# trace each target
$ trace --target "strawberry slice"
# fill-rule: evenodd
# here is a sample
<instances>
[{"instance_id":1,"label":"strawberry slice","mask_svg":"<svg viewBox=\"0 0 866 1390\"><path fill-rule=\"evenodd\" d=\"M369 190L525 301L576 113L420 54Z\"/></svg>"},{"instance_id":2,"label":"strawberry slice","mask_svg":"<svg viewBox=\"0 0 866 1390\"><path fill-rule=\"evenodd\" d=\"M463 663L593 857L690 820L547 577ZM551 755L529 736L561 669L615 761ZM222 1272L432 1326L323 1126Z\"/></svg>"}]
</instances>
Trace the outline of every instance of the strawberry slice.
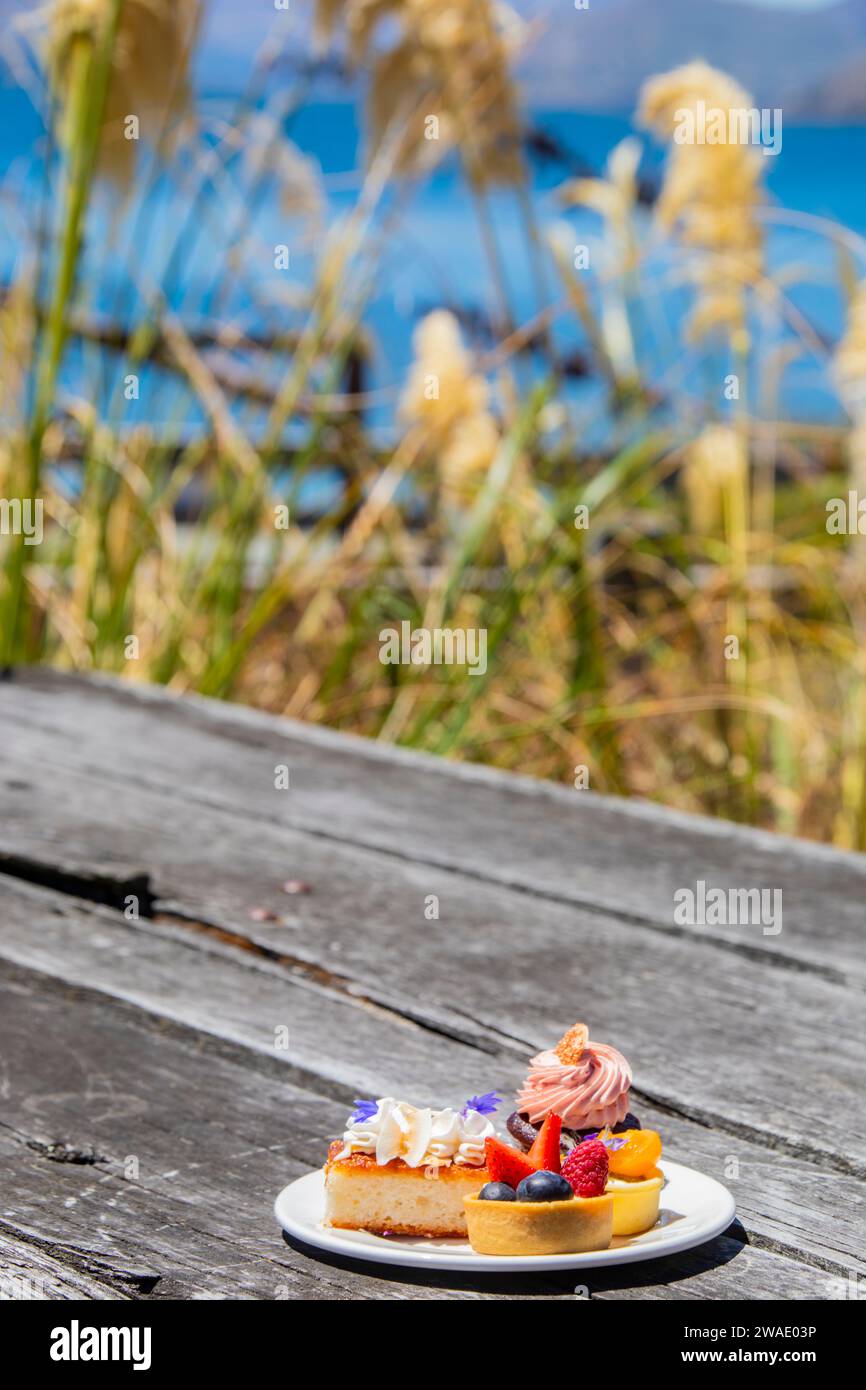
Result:
<instances>
[{"instance_id":1,"label":"strawberry slice","mask_svg":"<svg viewBox=\"0 0 866 1390\"><path fill-rule=\"evenodd\" d=\"M559 1173L561 1168L560 1141L562 1122L560 1115L550 1113L546 1117L527 1155L527 1159L535 1169Z\"/></svg>"},{"instance_id":2,"label":"strawberry slice","mask_svg":"<svg viewBox=\"0 0 866 1390\"><path fill-rule=\"evenodd\" d=\"M516 1148L493 1137L488 1137L485 1141L486 1160L491 1182L505 1182L515 1189L521 1180L536 1171L535 1165L529 1161L528 1156Z\"/></svg>"}]
</instances>

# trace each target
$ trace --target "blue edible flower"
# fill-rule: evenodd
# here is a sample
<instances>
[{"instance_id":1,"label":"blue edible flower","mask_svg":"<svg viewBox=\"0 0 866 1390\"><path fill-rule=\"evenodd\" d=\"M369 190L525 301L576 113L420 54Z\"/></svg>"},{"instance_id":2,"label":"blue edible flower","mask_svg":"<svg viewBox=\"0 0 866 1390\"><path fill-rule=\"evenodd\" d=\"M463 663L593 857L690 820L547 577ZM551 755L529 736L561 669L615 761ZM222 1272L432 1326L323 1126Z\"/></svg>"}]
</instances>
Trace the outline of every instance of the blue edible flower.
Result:
<instances>
[{"instance_id":1,"label":"blue edible flower","mask_svg":"<svg viewBox=\"0 0 866 1390\"><path fill-rule=\"evenodd\" d=\"M464 1116L470 1111L476 1111L482 1115L494 1114L503 1100L493 1092L489 1092L479 1096L474 1096L467 1101L462 1110Z\"/></svg>"},{"instance_id":2,"label":"blue edible flower","mask_svg":"<svg viewBox=\"0 0 866 1390\"><path fill-rule=\"evenodd\" d=\"M358 1123L370 1120L374 1117L378 1109L378 1102L375 1100L356 1099L353 1103L355 1108L353 1113L350 1118L350 1123Z\"/></svg>"},{"instance_id":3,"label":"blue edible flower","mask_svg":"<svg viewBox=\"0 0 866 1390\"><path fill-rule=\"evenodd\" d=\"M608 1151L615 1152L622 1148L628 1141L622 1136L616 1136L609 1134L602 1138L602 1131L596 1131L583 1136L582 1142L588 1142L594 1140L599 1140Z\"/></svg>"}]
</instances>

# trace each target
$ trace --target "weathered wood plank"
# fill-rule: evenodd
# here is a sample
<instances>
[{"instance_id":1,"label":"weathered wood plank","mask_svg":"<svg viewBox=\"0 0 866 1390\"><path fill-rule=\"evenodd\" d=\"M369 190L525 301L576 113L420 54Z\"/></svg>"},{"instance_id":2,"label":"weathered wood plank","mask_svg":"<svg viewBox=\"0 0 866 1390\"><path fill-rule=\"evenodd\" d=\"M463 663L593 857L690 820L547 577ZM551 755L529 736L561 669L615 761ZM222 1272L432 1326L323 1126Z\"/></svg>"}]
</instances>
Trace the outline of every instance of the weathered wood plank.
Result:
<instances>
[{"instance_id":1,"label":"weathered wood plank","mask_svg":"<svg viewBox=\"0 0 866 1390\"><path fill-rule=\"evenodd\" d=\"M689 1300L710 1301L814 1301L842 1300L847 1297L845 1277L804 1265L792 1267L791 1262L773 1252L749 1246L724 1235L719 1240L697 1250L642 1266L622 1268L605 1281L605 1287L591 1293L595 1298L652 1301ZM704 1265L728 1258L729 1279L708 1288L704 1281Z\"/></svg>"},{"instance_id":2,"label":"weathered wood plank","mask_svg":"<svg viewBox=\"0 0 866 1390\"><path fill-rule=\"evenodd\" d=\"M728 934L738 945L863 975L860 903L866 891L866 858L639 803L596 796L474 767L454 765L239 708L196 699L179 700L153 688L87 681L39 671L19 674L0 691L0 710L42 759L80 769L98 766L202 805L219 806L338 840L370 845L397 856L459 868L466 873L637 920L659 933L673 931L673 891L702 879L717 885L783 889L783 932L767 937L756 927L734 927ZM284 794L273 789L274 765L280 761L290 765L294 790ZM707 928L682 928L701 941Z\"/></svg>"},{"instance_id":3,"label":"weathered wood plank","mask_svg":"<svg viewBox=\"0 0 866 1390\"><path fill-rule=\"evenodd\" d=\"M399 1058L404 1083L422 1103L464 1102L467 1094L453 1089L465 1053L460 1043L382 1007L374 1007L312 980L294 977L274 963L235 953L219 943L185 931L180 934L146 922L138 927L107 909L82 910L80 905L59 895L0 877L1 908L0 957L78 986L98 990L209 1035L240 1042L302 1082L312 1078L348 1103L357 1093L369 1094L381 1083L383 1058ZM479 1068L488 1066L488 1052L471 1048Z\"/></svg>"},{"instance_id":4,"label":"weathered wood plank","mask_svg":"<svg viewBox=\"0 0 866 1390\"><path fill-rule=\"evenodd\" d=\"M148 1012L140 1027L158 1027L165 1036L167 1022L178 1023L194 1037L196 1051L227 1041L251 1053L245 1062L277 1089L285 1083L303 1091L325 1091L306 1131L292 1130L292 1155L306 1168L318 1166L325 1137L339 1130L355 1088L374 1094L397 1091L425 1101L458 1103L474 1090L496 1088L507 1095L521 1075L522 1062L507 1048L490 1055L471 1046L435 1036L418 1027L402 1025L388 1047L387 1019L377 1015L378 1043L365 1034L368 1010L360 1003L334 995L324 986L284 980L277 965L263 969L253 957L221 946L198 948L145 923L135 926L107 908L86 908L49 891L7 882L2 885L4 929L0 935L0 957L55 976L86 1015L91 1003L98 1012L119 995ZM807 1162L646 1105L641 1106L643 1122L660 1128L670 1157L696 1166L732 1186L750 1235L787 1259L807 1259L830 1276L846 1270L866 1270L858 1233L848 1218L858 1199L857 1181ZM273 1049L273 1020L299 1017L287 1052ZM362 1076L357 1072L359 1041L364 1052Z\"/></svg>"},{"instance_id":5,"label":"weathered wood plank","mask_svg":"<svg viewBox=\"0 0 866 1390\"><path fill-rule=\"evenodd\" d=\"M126 1301L129 1295L57 1259L38 1246L26 1243L9 1235L0 1227L0 1301L60 1301L65 1300Z\"/></svg>"},{"instance_id":6,"label":"weathered wood plank","mask_svg":"<svg viewBox=\"0 0 866 1390\"><path fill-rule=\"evenodd\" d=\"M295 962L298 971L313 967L377 1004L485 1045L508 1039L523 1058L584 1014L597 1034L615 1040L636 1061L638 1090L673 1109L683 1109L740 1137L762 1137L792 1153L823 1154L862 1171L866 1164L866 1124L857 1100L862 1087L861 993L806 970L788 970L775 959L756 959L708 937L697 943L527 894L465 874L311 837L246 813L188 803L182 784L176 796L141 785L136 776L120 780L52 765L44 783L35 778L0 833L0 853L40 853L78 873L134 875L148 869L158 905L213 923ZM248 917L254 903L283 912L287 927L257 926ZM291 899L279 890L285 876L306 880L314 891ZM846 1114L845 1155L825 1117ZM425 901L432 893L439 899L439 920L425 919ZM44 844L45 825L50 825L54 841Z\"/></svg>"}]
</instances>

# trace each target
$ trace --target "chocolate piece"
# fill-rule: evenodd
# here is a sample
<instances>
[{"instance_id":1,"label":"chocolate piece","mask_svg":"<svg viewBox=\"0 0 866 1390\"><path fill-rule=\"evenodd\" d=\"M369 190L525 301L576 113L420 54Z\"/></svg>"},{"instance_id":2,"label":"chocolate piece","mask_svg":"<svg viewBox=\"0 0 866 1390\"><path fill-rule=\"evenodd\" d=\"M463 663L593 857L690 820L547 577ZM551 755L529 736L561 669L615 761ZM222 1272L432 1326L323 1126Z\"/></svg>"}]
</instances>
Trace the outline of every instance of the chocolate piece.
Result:
<instances>
[{"instance_id":1,"label":"chocolate piece","mask_svg":"<svg viewBox=\"0 0 866 1390\"><path fill-rule=\"evenodd\" d=\"M537 1135L539 1128L530 1123L526 1116L514 1111L507 1119L506 1126L509 1132L526 1151L530 1149Z\"/></svg>"},{"instance_id":2,"label":"chocolate piece","mask_svg":"<svg viewBox=\"0 0 866 1390\"><path fill-rule=\"evenodd\" d=\"M509 1132L526 1152L530 1149L538 1133L540 1126L533 1125L524 1114L513 1112L506 1121L506 1126ZM579 1130L563 1128L561 1134L561 1147L566 1151L583 1141L587 1136L597 1134L599 1130L598 1126ZM629 1111L624 1119L612 1127L612 1134L618 1134L630 1129L641 1129L641 1124L637 1117Z\"/></svg>"}]
</instances>

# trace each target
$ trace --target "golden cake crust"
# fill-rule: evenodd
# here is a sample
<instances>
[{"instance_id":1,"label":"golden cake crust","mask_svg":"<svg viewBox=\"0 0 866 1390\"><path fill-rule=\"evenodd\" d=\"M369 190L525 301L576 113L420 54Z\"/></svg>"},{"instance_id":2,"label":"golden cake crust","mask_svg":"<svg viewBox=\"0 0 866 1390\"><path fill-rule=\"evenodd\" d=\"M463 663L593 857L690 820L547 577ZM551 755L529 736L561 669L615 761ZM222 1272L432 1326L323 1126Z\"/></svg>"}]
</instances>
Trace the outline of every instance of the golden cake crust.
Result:
<instances>
[{"instance_id":1,"label":"golden cake crust","mask_svg":"<svg viewBox=\"0 0 866 1390\"><path fill-rule=\"evenodd\" d=\"M384 1165L376 1163L375 1155L357 1152L342 1158L337 1158L343 1147L342 1141L336 1140L330 1144L324 1172L335 1170L354 1172L372 1171L378 1175L387 1174L409 1180L430 1181L426 1167L409 1167L402 1159L397 1158ZM486 1164L476 1166L451 1163L436 1167L436 1182L460 1182L469 1175L480 1178L483 1186L489 1179Z\"/></svg>"},{"instance_id":2,"label":"golden cake crust","mask_svg":"<svg viewBox=\"0 0 866 1390\"><path fill-rule=\"evenodd\" d=\"M387 1225L367 1224L362 1227L350 1221L332 1219L327 1223L332 1229L363 1230L371 1234L384 1237L393 1236L404 1236L419 1239L465 1239L467 1234L466 1228L460 1225L450 1229L437 1229L433 1232L426 1228L405 1223L391 1223Z\"/></svg>"}]
</instances>

